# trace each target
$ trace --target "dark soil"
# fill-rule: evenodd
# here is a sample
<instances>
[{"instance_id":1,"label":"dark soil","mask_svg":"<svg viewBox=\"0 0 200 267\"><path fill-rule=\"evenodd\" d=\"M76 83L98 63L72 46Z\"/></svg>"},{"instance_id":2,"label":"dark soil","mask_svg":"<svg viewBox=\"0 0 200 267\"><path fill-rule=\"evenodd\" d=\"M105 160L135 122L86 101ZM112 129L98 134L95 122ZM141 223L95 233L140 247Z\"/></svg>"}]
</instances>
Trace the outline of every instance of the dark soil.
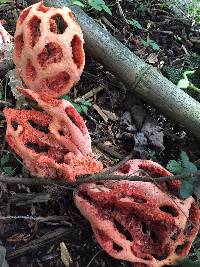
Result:
<instances>
[{"instance_id":1,"label":"dark soil","mask_svg":"<svg viewBox=\"0 0 200 267\"><path fill-rule=\"evenodd\" d=\"M20 266L64 266L60 256L60 243L65 242L73 262L69 267L128 267L132 264L111 258L100 247L95 239L89 223L84 219L74 205L73 200L73 191L49 186L25 186L0 184L0 216L32 216L36 217L59 216L65 216L65 220L53 220L42 222L24 219L14 219L6 221L0 221L0 233L2 244L7 249L7 258L9 265L15 267ZM100 86L102 90L90 98L93 104L97 104L106 114L108 118L107 123L93 107L89 108L87 114L82 114L86 122L92 138L94 153L107 166L113 165L131 152L134 147L139 147L138 158L151 159L165 166L172 159L178 159L181 151L186 151L192 162L200 161L200 143L183 128L167 118L157 109L128 91L120 81L87 54L86 56L86 65L80 81L70 92L71 100L75 99ZM181 76L182 71L189 65L191 67L191 61L198 61L191 58L194 52L198 57L199 49L197 44L191 41L191 36L196 36L196 28L189 19L176 17L170 9L160 1L134 1L120 1L123 12L127 19L135 19L142 25L144 29L137 29L127 24L120 13L116 3L109 3L114 15L110 16L104 12L88 11L89 14L100 22L119 40L138 56L156 67L168 78L177 83ZM0 102L1 109L0 113L1 119L0 125L1 157L9 152L10 159L7 165L15 169L14 176L28 177L30 175L5 142L6 123L2 112L5 105ZM24 1L17 4L13 2L7 5L0 5L1 18L7 21L5 28L13 35L15 31L15 22L20 11L24 6ZM15 107L16 102L10 90L7 78L2 74L0 86L4 98L6 94L8 105ZM55 239L45 241L39 248L29 249L32 243L45 235L48 235L55 230ZM141 39L146 39L148 35L153 40L160 46L160 51L155 51L151 47L142 45ZM47 198L46 202L28 202L27 198L32 200L35 193ZM138 140L140 134L147 140L141 145ZM26 247L27 251L17 254L21 247ZM56 231L67 229L60 237ZM199 96L191 91L192 96L198 100ZM197 76L194 80L199 82Z\"/></svg>"}]
</instances>

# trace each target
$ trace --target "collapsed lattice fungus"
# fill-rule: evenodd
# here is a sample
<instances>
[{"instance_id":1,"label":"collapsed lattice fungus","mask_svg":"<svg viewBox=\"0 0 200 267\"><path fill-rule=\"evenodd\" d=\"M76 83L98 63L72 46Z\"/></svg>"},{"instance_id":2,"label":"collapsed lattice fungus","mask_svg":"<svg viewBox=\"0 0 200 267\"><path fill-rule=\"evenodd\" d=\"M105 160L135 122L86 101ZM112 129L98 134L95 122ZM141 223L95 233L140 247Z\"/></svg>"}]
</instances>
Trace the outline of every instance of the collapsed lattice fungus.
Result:
<instances>
[{"instance_id":1,"label":"collapsed lattice fungus","mask_svg":"<svg viewBox=\"0 0 200 267\"><path fill-rule=\"evenodd\" d=\"M183 259L188 253L192 243L199 229L200 215L197 205L193 197L182 200L177 197L179 186L178 182L163 183L159 185L145 182L121 181L101 181L95 183L85 184L80 186L75 195L75 203L81 212L90 222L96 238L103 249L109 254L115 258L125 260L134 263L134 267L137 266L159 267L173 264L178 260ZM143 170L152 177L165 176L171 175L169 172L159 165L151 161L145 160L133 160L126 163L116 174L120 175L129 174L145 175L139 170Z\"/></svg>"},{"instance_id":2,"label":"collapsed lattice fungus","mask_svg":"<svg viewBox=\"0 0 200 267\"><path fill-rule=\"evenodd\" d=\"M40 177L59 178L73 182L78 174L79 175L94 173L98 172L102 170L102 164L93 158L92 154L90 138L85 123L79 114L69 102L65 100L59 100L50 98L44 95L38 95L37 93L27 89L22 90L18 89L25 95L37 100L39 106L43 108L45 112L33 110L17 110L5 107L4 112L7 123L6 139L12 149L22 158L24 163L30 171L32 175Z\"/></svg>"},{"instance_id":3,"label":"collapsed lattice fungus","mask_svg":"<svg viewBox=\"0 0 200 267\"><path fill-rule=\"evenodd\" d=\"M83 46L83 37L82 32L70 9L66 7L61 8L45 7L41 1L23 10L18 18L14 40L14 61L18 69L19 76L27 87L35 91L48 93L51 97L58 97L69 91L73 85L77 83L83 70L85 62L85 58Z\"/></svg>"}]
</instances>

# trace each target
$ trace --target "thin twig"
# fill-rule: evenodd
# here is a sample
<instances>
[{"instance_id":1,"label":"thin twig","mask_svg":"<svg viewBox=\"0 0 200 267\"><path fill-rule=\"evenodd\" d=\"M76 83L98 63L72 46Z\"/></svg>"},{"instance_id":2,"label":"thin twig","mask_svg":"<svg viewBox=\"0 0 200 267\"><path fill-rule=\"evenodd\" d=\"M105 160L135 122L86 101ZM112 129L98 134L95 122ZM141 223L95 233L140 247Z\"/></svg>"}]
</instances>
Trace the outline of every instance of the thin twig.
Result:
<instances>
[{"instance_id":1,"label":"thin twig","mask_svg":"<svg viewBox=\"0 0 200 267\"><path fill-rule=\"evenodd\" d=\"M32 178L14 177L0 176L0 182L10 184L21 184L34 186L35 184L36 186L41 185L56 186L62 188L66 190L74 190L74 188L69 186L70 185L67 181L63 180L58 180L46 178Z\"/></svg>"},{"instance_id":2,"label":"thin twig","mask_svg":"<svg viewBox=\"0 0 200 267\"><path fill-rule=\"evenodd\" d=\"M13 184L39 185L41 185L58 186L68 190L73 190L75 189L71 186L76 186L84 183L93 182L104 180L121 180L136 181L151 182L155 182L155 183L167 181L178 180L183 180L188 178L189 177L194 178L199 178L200 176L200 169L199 171L186 174L183 175L183 174L171 176L166 176L153 178L149 176L126 175L116 175L105 173L100 173L91 175L79 176L75 183L70 183L65 180L56 180L45 178L42 179L38 178L30 178L10 177L0 176L0 182L4 183Z\"/></svg>"},{"instance_id":3,"label":"thin twig","mask_svg":"<svg viewBox=\"0 0 200 267\"><path fill-rule=\"evenodd\" d=\"M101 251L102 253L102 250L98 250L100 251L96 251L98 252L95 254L87 265L86 267L89 267L93 261L97 256Z\"/></svg>"},{"instance_id":4,"label":"thin twig","mask_svg":"<svg viewBox=\"0 0 200 267\"><path fill-rule=\"evenodd\" d=\"M67 216L55 216L41 217L25 216L0 216L0 221L6 221L19 220L17 219L23 220L21 219L26 220L30 220L39 222L54 221L65 221L70 218Z\"/></svg>"},{"instance_id":5,"label":"thin twig","mask_svg":"<svg viewBox=\"0 0 200 267\"><path fill-rule=\"evenodd\" d=\"M84 183L93 182L104 180L121 180L136 181L151 182L155 182L155 183L167 181L178 180L183 180L188 178L189 177L200 177L200 171L199 171L191 173L178 175L170 176L166 176L153 178L149 176L145 176L127 175L117 175L102 173L97 174L88 176L89 177L78 178L74 185L79 185Z\"/></svg>"}]
</instances>

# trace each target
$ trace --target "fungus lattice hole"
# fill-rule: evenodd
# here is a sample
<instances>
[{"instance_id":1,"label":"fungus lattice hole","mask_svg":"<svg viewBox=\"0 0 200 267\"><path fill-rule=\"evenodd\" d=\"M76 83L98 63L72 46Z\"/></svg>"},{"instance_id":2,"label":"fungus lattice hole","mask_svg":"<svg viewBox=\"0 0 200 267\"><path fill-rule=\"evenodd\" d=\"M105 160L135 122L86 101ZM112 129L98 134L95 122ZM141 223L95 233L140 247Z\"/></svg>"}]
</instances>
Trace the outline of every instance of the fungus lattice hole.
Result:
<instances>
[{"instance_id":1,"label":"fungus lattice hole","mask_svg":"<svg viewBox=\"0 0 200 267\"><path fill-rule=\"evenodd\" d=\"M50 20L50 31L58 34L63 34L68 26L66 22L63 18L62 15L58 14L57 14L53 16L52 16Z\"/></svg>"},{"instance_id":2,"label":"fungus lattice hole","mask_svg":"<svg viewBox=\"0 0 200 267\"><path fill-rule=\"evenodd\" d=\"M38 41L41 35L40 29L40 25L41 21L37 16L33 16L29 23L30 37L30 43L31 47L34 47L35 45Z\"/></svg>"},{"instance_id":3,"label":"fungus lattice hole","mask_svg":"<svg viewBox=\"0 0 200 267\"><path fill-rule=\"evenodd\" d=\"M38 61L40 65L44 68L46 68L49 64L54 63L59 63L62 59L63 55L61 47L57 44L53 42L49 42L51 43L46 44L44 49L43 50L38 56Z\"/></svg>"},{"instance_id":4,"label":"fungus lattice hole","mask_svg":"<svg viewBox=\"0 0 200 267\"><path fill-rule=\"evenodd\" d=\"M186 251L189 245L190 245L189 242L185 242L185 243L178 245L175 251L177 255L184 255L185 251L185 249Z\"/></svg>"},{"instance_id":5,"label":"fungus lattice hole","mask_svg":"<svg viewBox=\"0 0 200 267\"><path fill-rule=\"evenodd\" d=\"M20 58L21 56L24 45L23 34L20 35L15 38L15 53L16 57Z\"/></svg>"},{"instance_id":6,"label":"fungus lattice hole","mask_svg":"<svg viewBox=\"0 0 200 267\"><path fill-rule=\"evenodd\" d=\"M152 256L156 259L161 261L166 259L169 255L169 254L166 250L164 253L164 250L162 255L160 255L152 254Z\"/></svg>"},{"instance_id":7,"label":"fungus lattice hole","mask_svg":"<svg viewBox=\"0 0 200 267\"><path fill-rule=\"evenodd\" d=\"M50 133L49 129L47 125L40 125L35 122L31 120L28 120L29 124L34 128L37 130L38 130L46 134Z\"/></svg>"},{"instance_id":8,"label":"fungus lattice hole","mask_svg":"<svg viewBox=\"0 0 200 267\"><path fill-rule=\"evenodd\" d=\"M35 80L37 74L35 68L32 63L30 59L28 59L26 67L26 74L27 80L31 81L31 82Z\"/></svg>"},{"instance_id":9,"label":"fungus lattice hole","mask_svg":"<svg viewBox=\"0 0 200 267\"><path fill-rule=\"evenodd\" d=\"M143 255L145 256L141 256L141 259L149 261L152 260L152 257L147 255Z\"/></svg>"},{"instance_id":10,"label":"fungus lattice hole","mask_svg":"<svg viewBox=\"0 0 200 267\"><path fill-rule=\"evenodd\" d=\"M42 12L45 13L49 11L50 7L46 7L41 3L38 8L37 10Z\"/></svg>"},{"instance_id":11,"label":"fungus lattice hole","mask_svg":"<svg viewBox=\"0 0 200 267\"><path fill-rule=\"evenodd\" d=\"M188 234L189 236L194 228L194 226L193 222L188 220L186 224L186 226L183 233L188 236Z\"/></svg>"},{"instance_id":12,"label":"fungus lattice hole","mask_svg":"<svg viewBox=\"0 0 200 267\"><path fill-rule=\"evenodd\" d=\"M147 200L141 197L137 196L131 196L131 198L134 202L139 203L143 203L143 204L147 203Z\"/></svg>"},{"instance_id":13,"label":"fungus lattice hole","mask_svg":"<svg viewBox=\"0 0 200 267\"><path fill-rule=\"evenodd\" d=\"M147 234L149 230L147 224L142 221L141 224L142 228L142 232L145 234Z\"/></svg>"},{"instance_id":14,"label":"fungus lattice hole","mask_svg":"<svg viewBox=\"0 0 200 267\"><path fill-rule=\"evenodd\" d=\"M180 234L181 230L179 229L177 229L172 235L170 238L172 239L170 240L176 241L174 240L178 240L177 239Z\"/></svg>"},{"instance_id":15,"label":"fungus lattice hole","mask_svg":"<svg viewBox=\"0 0 200 267\"><path fill-rule=\"evenodd\" d=\"M54 77L50 77L45 79L46 87L47 85L48 89L52 90L56 92L59 92L65 88L68 83L70 79L70 75L66 72L64 71L62 72L61 72L55 76Z\"/></svg>"},{"instance_id":16,"label":"fungus lattice hole","mask_svg":"<svg viewBox=\"0 0 200 267\"><path fill-rule=\"evenodd\" d=\"M118 252L122 251L123 249L121 246L114 242L113 243L113 249Z\"/></svg>"},{"instance_id":17,"label":"fungus lattice hole","mask_svg":"<svg viewBox=\"0 0 200 267\"><path fill-rule=\"evenodd\" d=\"M12 121L11 124L14 130L16 131L18 128L18 123L16 121Z\"/></svg>"},{"instance_id":18,"label":"fungus lattice hole","mask_svg":"<svg viewBox=\"0 0 200 267\"><path fill-rule=\"evenodd\" d=\"M125 174L129 173L130 169L130 166L127 164L126 164L119 169L123 174Z\"/></svg>"},{"instance_id":19,"label":"fungus lattice hole","mask_svg":"<svg viewBox=\"0 0 200 267\"><path fill-rule=\"evenodd\" d=\"M62 130L58 130L58 131L61 136L65 136L64 131Z\"/></svg>"},{"instance_id":20,"label":"fungus lattice hole","mask_svg":"<svg viewBox=\"0 0 200 267\"><path fill-rule=\"evenodd\" d=\"M43 145L43 146L36 143L31 142L27 142L25 145L29 148L36 152L37 153L47 153L49 149L50 148L46 145Z\"/></svg>"},{"instance_id":21,"label":"fungus lattice hole","mask_svg":"<svg viewBox=\"0 0 200 267\"><path fill-rule=\"evenodd\" d=\"M22 24L28 15L31 9L31 7L28 8L21 12L19 19L20 24Z\"/></svg>"},{"instance_id":22,"label":"fungus lattice hole","mask_svg":"<svg viewBox=\"0 0 200 267\"><path fill-rule=\"evenodd\" d=\"M121 233L124 237L125 235L126 239L132 242L133 240L132 236L128 230L120 223L116 220L114 218L113 222L115 226L119 233Z\"/></svg>"},{"instance_id":23,"label":"fungus lattice hole","mask_svg":"<svg viewBox=\"0 0 200 267\"><path fill-rule=\"evenodd\" d=\"M84 133L83 121L82 121L81 117L77 116L77 114L74 108L69 106L70 107L66 107L65 111L67 115L72 122L74 124Z\"/></svg>"},{"instance_id":24,"label":"fungus lattice hole","mask_svg":"<svg viewBox=\"0 0 200 267\"><path fill-rule=\"evenodd\" d=\"M153 230L151 230L150 233L150 237L152 240L152 241L156 242L158 239L156 232Z\"/></svg>"},{"instance_id":25,"label":"fungus lattice hole","mask_svg":"<svg viewBox=\"0 0 200 267\"><path fill-rule=\"evenodd\" d=\"M137 167L143 171L142 173L145 177L147 175L151 177L156 178L161 176L165 176L167 175L165 170L164 170L160 168L158 168L152 165L147 166L146 164L141 164Z\"/></svg>"},{"instance_id":26,"label":"fungus lattice hole","mask_svg":"<svg viewBox=\"0 0 200 267\"><path fill-rule=\"evenodd\" d=\"M177 210L173 207L168 205L164 205L158 208L160 209L160 210L166 213L168 213L174 217L177 217L179 214Z\"/></svg>"},{"instance_id":27,"label":"fungus lattice hole","mask_svg":"<svg viewBox=\"0 0 200 267\"><path fill-rule=\"evenodd\" d=\"M73 59L75 64L76 64L77 68L80 68L82 65L84 60L83 45L81 39L76 35L75 35L72 40L71 42L72 52Z\"/></svg>"}]
</instances>

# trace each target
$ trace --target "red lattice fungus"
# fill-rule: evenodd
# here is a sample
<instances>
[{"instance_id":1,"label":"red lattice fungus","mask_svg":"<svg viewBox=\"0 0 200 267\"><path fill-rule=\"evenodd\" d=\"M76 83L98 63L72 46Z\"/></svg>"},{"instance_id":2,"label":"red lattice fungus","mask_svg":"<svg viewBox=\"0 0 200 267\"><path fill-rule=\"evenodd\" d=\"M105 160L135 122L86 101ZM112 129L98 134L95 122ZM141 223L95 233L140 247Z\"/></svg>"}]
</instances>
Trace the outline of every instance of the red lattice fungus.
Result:
<instances>
[{"instance_id":1,"label":"red lattice fungus","mask_svg":"<svg viewBox=\"0 0 200 267\"><path fill-rule=\"evenodd\" d=\"M114 258L126 260L137 266L159 267L174 264L176 260L183 259L188 253L192 243L199 229L200 219L200 213L197 205L192 196L184 200L179 199L176 194L179 188L179 182L164 183L157 185L145 182L121 181L101 181L99 182L81 185L78 189L75 195L75 203L81 212L90 222L97 240L104 250ZM172 175L159 164L146 160L133 160L126 163L116 174L127 174L145 175L139 170L143 170L152 177Z\"/></svg>"},{"instance_id":2,"label":"red lattice fungus","mask_svg":"<svg viewBox=\"0 0 200 267\"><path fill-rule=\"evenodd\" d=\"M27 87L34 91L45 93L48 93L52 97L58 97L68 92L73 85L77 83L83 70L85 62L85 56L83 46L84 42L82 32L70 9L66 7L61 8L45 7L42 2L40 2L29 7L22 11L17 22L16 30L14 38L14 61L23 80ZM27 73L26 66L28 65L29 59L32 63L32 68L36 69L35 79L31 79Z\"/></svg>"},{"instance_id":3,"label":"red lattice fungus","mask_svg":"<svg viewBox=\"0 0 200 267\"><path fill-rule=\"evenodd\" d=\"M32 175L39 177L45 177L65 179L72 182L74 181L76 176L79 175L95 173L101 171L103 167L101 163L96 160L92 155L90 136L83 120L79 114L69 102L65 100L59 100L51 98L45 94L39 95L31 90L18 88L18 90L26 96L37 101L38 105L44 109L45 113L33 110L16 110L8 108L4 109L7 125L6 139L11 147L22 158L24 163L30 171Z\"/></svg>"}]
</instances>

